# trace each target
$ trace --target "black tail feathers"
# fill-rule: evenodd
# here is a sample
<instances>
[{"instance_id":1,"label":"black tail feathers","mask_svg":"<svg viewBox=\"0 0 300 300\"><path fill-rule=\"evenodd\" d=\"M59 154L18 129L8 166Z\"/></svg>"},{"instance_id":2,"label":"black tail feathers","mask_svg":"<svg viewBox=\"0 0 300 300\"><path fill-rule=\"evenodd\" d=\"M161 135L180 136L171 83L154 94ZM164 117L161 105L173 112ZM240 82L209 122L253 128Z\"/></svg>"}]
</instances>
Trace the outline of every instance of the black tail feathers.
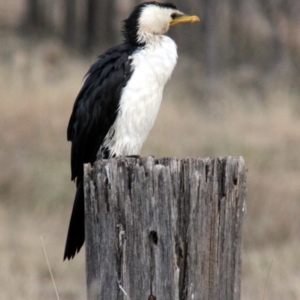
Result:
<instances>
[{"instance_id":1,"label":"black tail feathers","mask_svg":"<svg viewBox=\"0 0 300 300\"><path fill-rule=\"evenodd\" d=\"M66 243L64 255L64 259L72 259L80 250L83 244L85 239L84 216L84 199L83 180L77 178L77 189L75 198L71 217L69 227Z\"/></svg>"}]
</instances>

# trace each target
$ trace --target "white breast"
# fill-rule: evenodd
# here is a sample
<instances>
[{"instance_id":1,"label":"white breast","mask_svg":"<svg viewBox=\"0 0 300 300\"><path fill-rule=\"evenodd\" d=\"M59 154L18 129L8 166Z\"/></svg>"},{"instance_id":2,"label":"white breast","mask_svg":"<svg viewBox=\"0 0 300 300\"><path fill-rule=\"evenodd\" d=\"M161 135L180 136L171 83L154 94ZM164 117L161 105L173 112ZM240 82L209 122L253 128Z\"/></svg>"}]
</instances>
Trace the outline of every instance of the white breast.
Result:
<instances>
[{"instance_id":1,"label":"white breast","mask_svg":"<svg viewBox=\"0 0 300 300\"><path fill-rule=\"evenodd\" d=\"M110 129L102 145L111 150L111 155L123 156L128 155L136 155L140 153L141 148L149 133L152 127L161 103L164 86L171 75L177 61L177 52L176 45L173 40L166 36L156 36L154 42L146 45L145 49L135 52L132 56L132 67L134 71L130 79L124 89L121 96L118 115L116 121Z\"/></svg>"}]
</instances>

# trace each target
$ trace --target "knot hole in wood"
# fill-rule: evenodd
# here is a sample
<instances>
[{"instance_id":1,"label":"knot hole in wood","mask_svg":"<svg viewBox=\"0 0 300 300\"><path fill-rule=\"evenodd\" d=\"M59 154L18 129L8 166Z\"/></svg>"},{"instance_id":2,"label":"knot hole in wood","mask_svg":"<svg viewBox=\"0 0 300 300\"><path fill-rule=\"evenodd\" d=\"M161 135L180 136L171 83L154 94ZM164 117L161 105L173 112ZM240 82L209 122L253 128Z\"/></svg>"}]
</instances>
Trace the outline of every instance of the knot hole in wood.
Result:
<instances>
[{"instance_id":1,"label":"knot hole in wood","mask_svg":"<svg viewBox=\"0 0 300 300\"><path fill-rule=\"evenodd\" d=\"M150 241L152 241L156 246L158 243L158 236L156 231L150 231L149 235Z\"/></svg>"}]
</instances>

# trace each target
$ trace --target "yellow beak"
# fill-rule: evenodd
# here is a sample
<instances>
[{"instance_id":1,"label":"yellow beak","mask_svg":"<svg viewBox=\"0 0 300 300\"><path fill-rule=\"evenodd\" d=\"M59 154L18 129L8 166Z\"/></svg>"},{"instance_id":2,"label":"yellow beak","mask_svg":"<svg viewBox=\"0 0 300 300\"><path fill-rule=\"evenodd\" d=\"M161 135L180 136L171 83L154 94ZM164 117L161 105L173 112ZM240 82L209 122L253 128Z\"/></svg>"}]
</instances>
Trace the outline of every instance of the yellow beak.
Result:
<instances>
[{"instance_id":1,"label":"yellow beak","mask_svg":"<svg viewBox=\"0 0 300 300\"><path fill-rule=\"evenodd\" d=\"M173 20L169 23L170 27L181 24L188 23L200 22L200 18L197 16L192 16L184 15L182 16L181 16Z\"/></svg>"}]
</instances>

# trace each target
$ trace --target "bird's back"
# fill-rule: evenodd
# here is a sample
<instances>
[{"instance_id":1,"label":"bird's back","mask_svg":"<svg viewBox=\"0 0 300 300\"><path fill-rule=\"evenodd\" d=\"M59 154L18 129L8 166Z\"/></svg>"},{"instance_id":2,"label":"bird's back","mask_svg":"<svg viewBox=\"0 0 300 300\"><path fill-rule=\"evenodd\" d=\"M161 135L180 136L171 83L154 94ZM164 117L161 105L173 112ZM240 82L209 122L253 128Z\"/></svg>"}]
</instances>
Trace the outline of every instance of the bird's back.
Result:
<instances>
[{"instance_id":1,"label":"bird's back","mask_svg":"<svg viewBox=\"0 0 300 300\"><path fill-rule=\"evenodd\" d=\"M109 130L115 121L117 114L122 91L132 74L129 57L132 53L132 49L127 44L123 44L116 47L112 48L102 55L99 58L91 67L88 72L83 86L76 99L70 119L67 132L67 139L72 142L71 159L72 179L74 179L82 173L82 168L84 163L93 163L96 159L98 150Z\"/></svg>"}]
</instances>

